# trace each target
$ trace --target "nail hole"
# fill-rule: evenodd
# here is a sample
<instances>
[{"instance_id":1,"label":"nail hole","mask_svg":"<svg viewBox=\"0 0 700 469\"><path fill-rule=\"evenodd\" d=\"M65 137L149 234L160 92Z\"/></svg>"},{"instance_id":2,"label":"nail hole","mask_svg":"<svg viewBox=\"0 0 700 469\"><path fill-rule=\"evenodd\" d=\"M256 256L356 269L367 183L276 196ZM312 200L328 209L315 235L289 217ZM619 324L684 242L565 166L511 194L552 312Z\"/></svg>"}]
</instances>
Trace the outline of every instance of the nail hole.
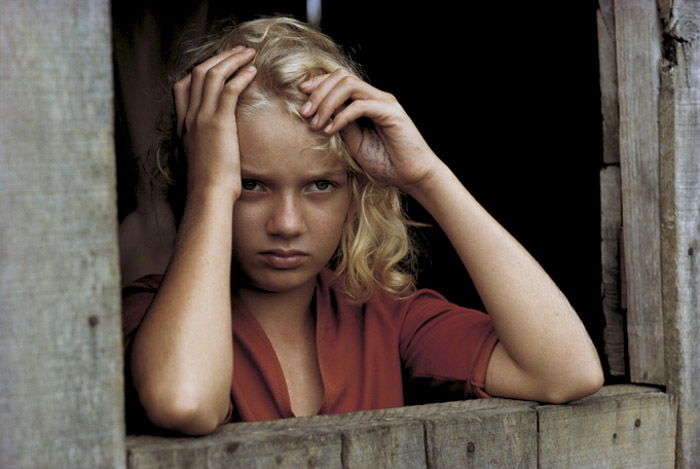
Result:
<instances>
[{"instance_id":1,"label":"nail hole","mask_svg":"<svg viewBox=\"0 0 700 469\"><path fill-rule=\"evenodd\" d=\"M475 450L475 444L472 442L468 442L467 447L467 452L469 453L473 453Z\"/></svg>"},{"instance_id":2,"label":"nail hole","mask_svg":"<svg viewBox=\"0 0 700 469\"><path fill-rule=\"evenodd\" d=\"M693 256L694 255L694 251L693 247L690 247L688 250L688 254L689 256Z\"/></svg>"},{"instance_id":3,"label":"nail hole","mask_svg":"<svg viewBox=\"0 0 700 469\"><path fill-rule=\"evenodd\" d=\"M98 324L99 320L97 316L90 316L88 320L88 322L91 327L95 327Z\"/></svg>"},{"instance_id":4,"label":"nail hole","mask_svg":"<svg viewBox=\"0 0 700 469\"><path fill-rule=\"evenodd\" d=\"M641 421L638 417L638 419L636 419L634 424L636 428L641 426Z\"/></svg>"},{"instance_id":5,"label":"nail hole","mask_svg":"<svg viewBox=\"0 0 700 469\"><path fill-rule=\"evenodd\" d=\"M613 440L616 440L618 438L618 434L616 433L614 433L613 436Z\"/></svg>"}]
</instances>

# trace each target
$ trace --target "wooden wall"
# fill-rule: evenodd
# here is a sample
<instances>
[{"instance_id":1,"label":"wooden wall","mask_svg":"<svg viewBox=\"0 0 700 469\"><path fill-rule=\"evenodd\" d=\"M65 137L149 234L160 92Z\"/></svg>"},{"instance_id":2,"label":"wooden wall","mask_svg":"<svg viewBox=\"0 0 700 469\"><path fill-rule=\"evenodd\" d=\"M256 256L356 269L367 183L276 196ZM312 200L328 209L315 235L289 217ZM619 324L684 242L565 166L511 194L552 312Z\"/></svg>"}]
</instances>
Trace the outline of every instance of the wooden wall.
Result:
<instances>
[{"instance_id":1,"label":"wooden wall","mask_svg":"<svg viewBox=\"0 0 700 469\"><path fill-rule=\"evenodd\" d=\"M74 468L121 467L125 465L119 299L119 275L117 270L115 177L113 143L112 78L109 9L108 0L50 0L22 1L2 0L0 8L0 468Z\"/></svg>"},{"instance_id":2,"label":"wooden wall","mask_svg":"<svg viewBox=\"0 0 700 469\"><path fill-rule=\"evenodd\" d=\"M678 449L679 467L697 467L700 456L700 313L700 23L700 2L686 0L658 0L664 32L662 39L664 54L661 66L659 109L660 141L660 161L661 263L664 322L666 390L679 401Z\"/></svg>"},{"instance_id":3,"label":"wooden wall","mask_svg":"<svg viewBox=\"0 0 700 469\"><path fill-rule=\"evenodd\" d=\"M605 168L601 171L603 296L606 319L606 352L611 374L624 375L627 369L632 382L657 384L665 388L678 403L678 426L677 467L696 467L700 451L700 345L697 338L700 333L700 260L697 253L700 242L700 45L700 3L688 0L600 0L598 17ZM625 343L629 360L625 363Z\"/></svg>"}]
</instances>

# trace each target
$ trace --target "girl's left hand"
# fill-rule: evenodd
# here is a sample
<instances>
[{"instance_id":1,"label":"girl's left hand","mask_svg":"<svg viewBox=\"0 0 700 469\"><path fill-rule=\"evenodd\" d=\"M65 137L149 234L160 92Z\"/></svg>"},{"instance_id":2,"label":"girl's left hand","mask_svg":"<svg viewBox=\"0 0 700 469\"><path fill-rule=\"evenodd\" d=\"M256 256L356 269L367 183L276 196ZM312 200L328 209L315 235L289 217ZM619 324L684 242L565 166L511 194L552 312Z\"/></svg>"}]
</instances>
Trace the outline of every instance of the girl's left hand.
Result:
<instances>
[{"instance_id":1,"label":"girl's left hand","mask_svg":"<svg viewBox=\"0 0 700 469\"><path fill-rule=\"evenodd\" d=\"M303 116L310 119L310 125L313 130L321 130L329 136L341 130L343 139L358 164L374 178L410 193L412 188L429 179L441 162L429 147L412 121L393 95L377 89L346 70L340 69L332 73L316 76L300 85L300 90L310 95L300 111ZM369 119L372 123L364 124L365 118Z\"/></svg>"}]
</instances>

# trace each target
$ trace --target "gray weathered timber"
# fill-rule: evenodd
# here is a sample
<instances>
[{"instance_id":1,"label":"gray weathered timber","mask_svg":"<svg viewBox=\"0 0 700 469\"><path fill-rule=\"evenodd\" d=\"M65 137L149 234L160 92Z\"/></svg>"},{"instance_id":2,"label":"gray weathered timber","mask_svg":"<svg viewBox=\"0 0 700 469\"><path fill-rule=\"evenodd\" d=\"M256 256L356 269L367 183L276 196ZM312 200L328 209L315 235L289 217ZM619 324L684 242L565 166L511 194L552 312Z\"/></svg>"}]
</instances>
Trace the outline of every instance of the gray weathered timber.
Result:
<instances>
[{"instance_id":1,"label":"gray weathered timber","mask_svg":"<svg viewBox=\"0 0 700 469\"><path fill-rule=\"evenodd\" d=\"M128 468L137 469L204 467L208 468L231 467L285 467L404 468L447 467L439 465L448 454L465 453L454 461L483 461L488 454L494 460L512 461L507 456L517 455L519 449L534 461L536 425L521 428L531 433L530 441L520 431L521 413L533 407L536 403L499 399L479 400L358 412L346 414L227 425L219 429L214 435L204 438L169 438L142 436L127 437L128 455ZM445 450L445 454L434 454L433 465L428 467L426 445L435 453L439 449ZM448 430L456 428L462 422L460 430L471 428L470 434L457 434ZM515 411L514 417L497 417ZM506 456L498 456L503 447L507 449ZM445 432L450 437L443 439L439 436ZM471 441L473 452L467 451ZM534 411L529 410L535 423ZM425 441L426 433L431 443Z\"/></svg>"},{"instance_id":2,"label":"gray weathered timber","mask_svg":"<svg viewBox=\"0 0 700 469\"><path fill-rule=\"evenodd\" d=\"M631 385L605 386L596 394L567 405L541 406L534 402L499 399L488 399L350 413L346 414L226 425L210 436L202 438L172 438L130 435L127 439L129 469L270 467L415 468L467 467L484 468L651 467L658 468L673 467L676 426L674 399L654 388Z\"/></svg>"},{"instance_id":3,"label":"gray weathered timber","mask_svg":"<svg viewBox=\"0 0 700 469\"><path fill-rule=\"evenodd\" d=\"M675 433L676 414L674 400L662 392L641 392L637 394L601 395L564 406L542 406L537 408L539 420L539 467L564 469L569 468L646 468L661 469L674 467Z\"/></svg>"},{"instance_id":4,"label":"gray weathered timber","mask_svg":"<svg viewBox=\"0 0 700 469\"><path fill-rule=\"evenodd\" d=\"M375 423L369 422L362 425L358 424L349 426L342 431L343 446L342 451L343 468L361 469L372 468L426 468L425 439L423 424L419 421L405 419L380 421Z\"/></svg>"},{"instance_id":5,"label":"gray weathered timber","mask_svg":"<svg viewBox=\"0 0 700 469\"><path fill-rule=\"evenodd\" d=\"M615 24L613 0L598 0L599 8L597 12L597 28L601 99L601 110L603 122L603 159L606 164L619 163L619 102L618 97L616 51L615 40Z\"/></svg>"},{"instance_id":6,"label":"gray weathered timber","mask_svg":"<svg viewBox=\"0 0 700 469\"><path fill-rule=\"evenodd\" d=\"M622 217L620 186L620 169L616 166L610 166L601 170L600 177L601 199L601 254L602 276L602 305L605 318L604 341L605 352L610 372L614 376L625 376L625 338L624 319L621 308L620 299L620 244Z\"/></svg>"},{"instance_id":7,"label":"gray weathered timber","mask_svg":"<svg viewBox=\"0 0 700 469\"><path fill-rule=\"evenodd\" d=\"M336 431L322 427L300 424L287 427L250 424L240 424L223 427L213 435L201 438L178 438L132 437L128 454L128 467L144 469L198 468L243 468L247 469L270 468L341 468L341 435Z\"/></svg>"},{"instance_id":8,"label":"gray weathered timber","mask_svg":"<svg viewBox=\"0 0 700 469\"><path fill-rule=\"evenodd\" d=\"M666 36L661 81L660 114L661 178L662 252L663 297L666 367L669 393L677 399L679 411L677 449L679 468L697 467L700 456L700 350L700 236L700 43L700 3L687 1L676 1L662 8Z\"/></svg>"},{"instance_id":9,"label":"gray weathered timber","mask_svg":"<svg viewBox=\"0 0 700 469\"><path fill-rule=\"evenodd\" d=\"M537 414L533 408L520 406L475 410L468 413L452 413L433 416L425 422L426 432L426 451L430 468L537 468Z\"/></svg>"},{"instance_id":10,"label":"gray weathered timber","mask_svg":"<svg viewBox=\"0 0 700 469\"><path fill-rule=\"evenodd\" d=\"M118 272L117 267L115 174L113 144L112 82L109 1L103 0L0 1L0 284L0 468L117 468L125 466Z\"/></svg>"},{"instance_id":11,"label":"gray weathered timber","mask_svg":"<svg viewBox=\"0 0 700 469\"><path fill-rule=\"evenodd\" d=\"M658 128L658 100L661 33L655 0L615 0L615 33L620 114L619 124L622 198L628 310L627 325L631 381L638 383L665 384L663 345L663 317L661 299Z\"/></svg>"},{"instance_id":12,"label":"gray weathered timber","mask_svg":"<svg viewBox=\"0 0 700 469\"><path fill-rule=\"evenodd\" d=\"M597 12L598 52L600 68L601 110L603 121L603 161L607 164L615 164L602 169L600 176L601 198L601 254L602 276L602 303L605 320L604 340L605 352L611 376L624 376L626 368L625 355L625 334L624 319L621 309L621 255L622 217L619 142L619 107L617 73L617 58L615 40L615 21L613 0L598 0L599 8Z\"/></svg>"}]
</instances>

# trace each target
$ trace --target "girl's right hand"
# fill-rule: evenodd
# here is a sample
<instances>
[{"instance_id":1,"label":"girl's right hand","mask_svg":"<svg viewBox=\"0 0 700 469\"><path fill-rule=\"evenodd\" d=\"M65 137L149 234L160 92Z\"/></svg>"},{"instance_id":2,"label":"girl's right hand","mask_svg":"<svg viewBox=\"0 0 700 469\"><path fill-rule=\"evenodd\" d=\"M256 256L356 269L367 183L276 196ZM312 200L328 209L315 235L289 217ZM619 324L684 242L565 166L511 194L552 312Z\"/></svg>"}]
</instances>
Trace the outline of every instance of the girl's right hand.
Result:
<instances>
[{"instance_id":1,"label":"girl's right hand","mask_svg":"<svg viewBox=\"0 0 700 469\"><path fill-rule=\"evenodd\" d=\"M235 111L240 93L253 81L257 71L253 65L243 67L255 57L255 49L238 46L210 58L194 68L191 74L176 83L173 87L177 117L178 136L182 137L187 158L187 184L188 194L194 191L215 188L231 189L236 199L241 193L240 163Z\"/></svg>"}]
</instances>

